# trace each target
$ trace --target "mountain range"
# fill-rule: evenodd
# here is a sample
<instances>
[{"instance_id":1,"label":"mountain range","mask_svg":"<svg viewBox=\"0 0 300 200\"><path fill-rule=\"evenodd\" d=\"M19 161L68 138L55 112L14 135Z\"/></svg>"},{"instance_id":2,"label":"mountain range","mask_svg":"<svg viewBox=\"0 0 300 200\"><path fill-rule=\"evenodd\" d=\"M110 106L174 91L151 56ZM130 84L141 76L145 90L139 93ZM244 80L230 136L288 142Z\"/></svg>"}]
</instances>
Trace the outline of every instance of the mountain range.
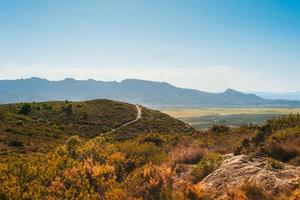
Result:
<instances>
[{"instance_id":1,"label":"mountain range","mask_svg":"<svg viewBox=\"0 0 300 200\"><path fill-rule=\"evenodd\" d=\"M228 89L224 92L220 93L212 93L191 89L179 88L165 82L159 82L134 79L126 79L120 82L114 81L96 81L91 79L87 80L77 80L69 78L59 81L51 81L44 79L34 77L29 79L7 80L0 80L0 104L20 102L45 101L64 100L70 100L75 101L97 99L109 99L141 104L151 107L300 107L300 101L292 100L284 100L266 99L253 94L247 94L232 89Z\"/></svg>"}]
</instances>

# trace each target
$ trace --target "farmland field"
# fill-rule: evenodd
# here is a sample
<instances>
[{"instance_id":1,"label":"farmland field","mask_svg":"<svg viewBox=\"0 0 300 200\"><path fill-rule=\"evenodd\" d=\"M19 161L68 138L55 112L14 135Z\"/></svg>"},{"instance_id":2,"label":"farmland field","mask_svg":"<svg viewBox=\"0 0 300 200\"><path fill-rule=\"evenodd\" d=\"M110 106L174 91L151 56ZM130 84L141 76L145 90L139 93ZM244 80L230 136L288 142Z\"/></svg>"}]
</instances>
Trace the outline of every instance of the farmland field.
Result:
<instances>
[{"instance_id":1,"label":"farmland field","mask_svg":"<svg viewBox=\"0 0 300 200\"><path fill-rule=\"evenodd\" d=\"M161 109L161 111L179 119L191 125L196 128L201 129L205 129L209 128L214 125L218 125L223 124L233 127L240 126L246 124L260 124L264 123L267 119L293 113L293 114L300 113L300 108L186 108L188 109L180 108L172 108L170 109Z\"/></svg>"}]
</instances>

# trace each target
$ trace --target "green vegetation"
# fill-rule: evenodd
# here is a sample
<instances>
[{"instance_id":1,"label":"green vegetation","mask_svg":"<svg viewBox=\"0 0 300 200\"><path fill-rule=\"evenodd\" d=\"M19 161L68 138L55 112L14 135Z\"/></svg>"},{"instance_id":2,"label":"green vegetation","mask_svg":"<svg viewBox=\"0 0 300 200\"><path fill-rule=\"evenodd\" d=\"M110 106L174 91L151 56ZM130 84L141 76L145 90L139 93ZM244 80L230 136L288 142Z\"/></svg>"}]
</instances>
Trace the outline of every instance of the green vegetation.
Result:
<instances>
[{"instance_id":1,"label":"green vegetation","mask_svg":"<svg viewBox=\"0 0 300 200\"><path fill-rule=\"evenodd\" d=\"M142 118L129 126L123 127L108 135L100 135L136 118L136 106L129 104L105 100L97 100L85 102L62 102L30 103L31 111L25 115L18 113L24 104L0 105L0 199L122 199L168 199L172 200L183 199L209 199L209 194L204 193L199 182L220 166L223 154L231 153L264 156L269 158L268 163L271 170L283 170L283 161L300 167L300 115L283 116L278 118L269 120L263 126L247 124L237 128L225 126L214 126L204 131L197 131L182 122L160 112L142 107ZM250 183L234 192L236 199L257 199L270 198L260 186ZM281 195L298 197L300 193L297 187L293 192Z\"/></svg>"},{"instance_id":2,"label":"green vegetation","mask_svg":"<svg viewBox=\"0 0 300 200\"><path fill-rule=\"evenodd\" d=\"M280 170L284 169L284 167L282 163L276 160L270 158L268 161L271 168L271 169L276 170Z\"/></svg>"},{"instance_id":3,"label":"green vegetation","mask_svg":"<svg viewBox=\"0 0 300 200\"><path fill-rule=\"evenodd\" d=\"M71 137L66 143L58 148L54 151L42 156L15 159L11 158L4 163L0 163L0 191L3 199L103 199L129 199L133 198L152 199L187 199L187 195L201 195L196 192L190 191L191 187L187 185L180 191L176 191L171 185L175 175L173 170L170 166L163 167L162 163L168 163L170 158L167 156L170 151L169 146L174 143L180 143L179 137L173 136L160 136L156 139L157 134L147 134L135 138L120 142L107 137L98 137L88 142L81 141L78 136ZM156 144L157 141L163 141L165 142Z\"/></svg>"},{"instance_id":4,"label":"green vegetation","mask_svg":"<svg viewBox=\"0 0 300 200\"><path fill-rule=\"evenodd\" d=\"M263 125L269 119L282 116L282 114L238 114L234 115L217 115L199 116L197 117L179 118L183 121L200 130L207 129L213 126L217 126L224 125L232 127L239 127L245 125Z\"/></svg>"},{"instance_id":5,"label":"green vegetation","mask_svg":"<svg viewBox=\"0 0 300 200\"><path fill-rule=\"evenodd\" d=\"M276 117L276 118L284 115L293 113L297 114L300 110L299 108L202 108L204 109L198 108L179 108L177 109L162 109L162 111L187 123L193 127L202 130L208 129L216 125L225 125L231 127L239 127L245 125L262 125L268 121L266 120Z\"/></svg>"},{"instance_id":6,"label":"green vegetation","mask_svg":"<svg viewBox=\"0 0 300 200\"><path fill-rule=\"evenodd\" d=\"M31 110L31 105L27 103L23 105L22 105L21 109L19 111L20 114L27 115L31 112L32 108Z\"/></svg>"},{"instance_id":7,"label":"green vegetation","mask_svg":"<svg viewBox=\"0 0 300 200\"><path fill-rule=\"evenodd\" d=\"M67 139L74 135L79 136L82 140L86 141L102 134L110 131L136 118L136 109L135 105L119 102L107 100L95 100L83 102L72 102L68 101L62 102L52 102L34 103L16 104L0 105L0 154L10 156L11 154L22 155L45 153L54 148L65 143ZM114 133L114 137L121 140L135 136L143 129L143 133L153 132L170 134L176 132L186 133L193 130L182 122L157 111L153 111L149 109L143 108L143 117L140 122L132 124L132 126L123 128Z\"/></svg>"},{"instance_id":8,"label":"green vegetation","mask_svg":"<svg viewBox=\"0 0 300 200\"><path fill-rule=\"evenodd\" d=\"M193 176L193 180L195 183L199 182L208 175L216 169L218 168L221 163L222 159L218 154L211 153L203 157L202 159L195 167L192 171L191 174Z\"/></svg>"},{"instance_id":9,"label":"green vegetation","mask_svg":"<svg viewBox=\"0 0 300 200\"><path fill-rule=\"evenodd\" d=\"M300 115L299 114L295 115L289 115L274 119L270 119L265 125L261 127L253 137L247 142L243 141L240 145L236 150L236 154L257 154L267 156L279 161L286 162L296 165L300 165L300 151L299 147L300 141Z\"/></svg>"},{"instance_id":10,"label":"green vegetation","mask_svg":"<svg viewBox=\"0 0 300 200\"><path fill-rule=\"evenodd\" d=\"M134 136L142 131L144 133L159 133L163 134L167 133L171 134L180 133L189 133L194 131L196 130L192 128L183 122L179 120L175 120L175 119L159 111L152 110L147 108L143 107L142 118L136 122L133 126L128 126L121 129L123 130L116 131L113 135L115 138L121 140L130 138Z\"/></svg>"},{"instance_id":11,"label":"green vegetation","mask_svg":"<svg viewBox=\"0 0 300 200\"><path fill-rule=\"evenodd\" d=\"M161 111L167 114L176 118L185 118L201 116L209 116L222 115L220 116L227 115L260 115L269 114L273 115L280 114L295 114L300 113L300 108L285 108L287 107L279 108L278 107L272 108L264 108L258 107L248 108L244 108L240 107L242 108L175 108L161 109Z\"/></svg>"}]
</instances>

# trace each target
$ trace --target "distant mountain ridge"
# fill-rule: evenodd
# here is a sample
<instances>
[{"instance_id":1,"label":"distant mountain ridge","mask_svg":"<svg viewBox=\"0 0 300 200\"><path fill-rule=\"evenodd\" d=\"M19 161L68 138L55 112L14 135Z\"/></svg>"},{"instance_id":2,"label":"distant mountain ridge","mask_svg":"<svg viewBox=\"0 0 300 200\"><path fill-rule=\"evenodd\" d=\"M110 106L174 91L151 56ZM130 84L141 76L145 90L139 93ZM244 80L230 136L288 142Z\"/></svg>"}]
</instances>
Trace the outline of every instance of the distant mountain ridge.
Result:
<instances>
[{"instance_id":1,"label":"distant mountain ridge","mask_svg":"<svg viewBox=\"0 0 300 200\"><path fill-rule=\"evenodd\" d=\"M159 82L134 79L126 79L120 82L114 81L96 81L91 79L87 80L77 80L69 78L59 81L51 81L44 79L34 77L29 79L7 80L0 80L0 104L20 102L43 101L64 100L71 100L75 101L97 99L109 99L123 101L131 103L137 103L152 107L278 107L282 106L287 107L300 107L300 101L278 100L270 100L262 98L254 94L247 94L229 89L222 93L212 93L191 89L179 88L165 82Z\"/></svg>"}]
</instances>

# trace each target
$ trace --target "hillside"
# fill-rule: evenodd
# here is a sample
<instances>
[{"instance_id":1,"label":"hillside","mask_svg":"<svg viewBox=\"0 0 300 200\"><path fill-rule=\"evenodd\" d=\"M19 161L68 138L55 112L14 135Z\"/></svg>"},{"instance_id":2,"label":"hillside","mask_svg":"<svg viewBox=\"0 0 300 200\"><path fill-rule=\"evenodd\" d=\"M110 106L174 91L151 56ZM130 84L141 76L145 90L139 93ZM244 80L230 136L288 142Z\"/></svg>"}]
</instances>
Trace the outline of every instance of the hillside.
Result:
<instances>
[{"instance_id":1,"label":"hillside","mask_svg":"<svg viewBox=\"0 0 300 200\"><path fill-rule=\"evenodd\" d=\"M150 128L156 128L156 119L149 128L136 127L142 133L124 140L120 140L114 137L98 136L88 140L78 136L69 137L66 142L46 154L24 157L18 157L10 153L8 157L0 163L0 199L99 199L112 200L117 199L124 200L129 199L162 200L166 199L175 200L181 199L186 200L208 199L275 200L289 199L296 200L300 198L299 136L300 118L298 114L270 120L263 126L243 126L239 128L231 129L225 126L214 126L210 130L202 132L193 131L189 134L183 134L172 130L172 134L152 133L143 133ZM155 111L145 111L146 107L141 109L150 116L143 119L149 123L153 120L152 116L157 114L163 116ZM104 101L108 105L132 107L133 105ZM174 122L178 129L178 123L173 121L166 130L170 130ZM95 105L100 102L85 102L85 103ZM132 117L125 112L121 115ZM165 115L161 120L168 119ZM6 125L9 121L1 124Z\"/></svg>"},{"instance_id":2,"label":"hillside","mask_svg":"<svg viewBox=\"0 0 300 200\"><path fill-rule=\"evenodd\" d=\"M300 166L300 153L299 149L300 139L300 115L299 114L295 115L290 115L268 120L268 122L258 130L258 131L253 137L243 140L239 147L236 148L235 153L237 154L241 154L258 155L262 156L271 157L282 162L287 162L294 165Z\"/></svg>"},{"instance_id":3,"label":"hillside","mask_svg":"<svg viewBox=\"0 0 300 200\"><path fill-rule=\"evenodd\" d=\"M112 81L105 82L101 81L89 80L85 81L72 79L67 79L60 81L49 81L45 79L35 78L30 79L10 80L4 80L0 81L0 103L28 102L37 101L70 100L78 101L102 98L141 104L152 107L281 107L300 107L300 101L276 100L267 100L253 94L246 94L230 89L222 93L212 93L189 89L179 88L164 82L159 82L131 79L127 79L120 82Z\"/></svg>"},{"instance_id":4,"label":"hillside","mask_svg":"<svg viewBox=\"0 0 300 200\"><path fill-rule=\"evenodd\" d=\"M94 100L78 102L60 101L50 102L9 104L0 106L0 199L103 199L107 200L122 199L169 199L173 200L182 199L240 199L244 200L261 199L275 200L290 199L297 200L300 196L300 153L299 149L300 135L300 115L287 115L268 120L263 126L246 125L236 128L230 128L224 125L212 127L205 131L197 131L180 121L160 112L138 105L108 100Z\"/></svg>"},{"instance_id":5,"label":"hillside","mask_svg":"<svg viewBox=\"0 0 300 200\"><path fill-rule=\"evenodd\" d=\"M136 122L127 127L121 127L122 125L134 120L137 114L136 105L108 100L91 100L93 101L75 102L52 102L17 104L0 105L0 151L2 156L8 156L12 153L23 154L40 153L44 153L63 143L72 136L76 135L85 141L116 129L116 131L108 136L120 140L132 137L140 133L144 133L153 132L170 134L174 132L186 133L194 130L182 122L160 112L141 107L141 118Z\"/></svg>"}]
</instances>

